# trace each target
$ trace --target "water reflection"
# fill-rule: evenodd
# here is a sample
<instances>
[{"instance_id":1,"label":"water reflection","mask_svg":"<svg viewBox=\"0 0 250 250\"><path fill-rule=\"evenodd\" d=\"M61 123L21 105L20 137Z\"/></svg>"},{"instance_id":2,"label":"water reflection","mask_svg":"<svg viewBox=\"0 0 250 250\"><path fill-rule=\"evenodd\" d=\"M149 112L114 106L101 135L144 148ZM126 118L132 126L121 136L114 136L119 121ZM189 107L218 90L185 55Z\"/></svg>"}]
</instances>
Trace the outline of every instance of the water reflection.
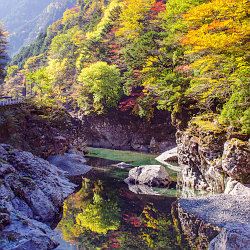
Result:
<instances>
[{"instance_id":1,"label":"water reflection","mask_svg":"<svg viewBox=\"0 0 250 250\"><path fill-rule=\"evenodd\" d=\"M171 205L175 198L166 198L154 196L143 196L137 195L129 191L127 187L122 182L102 180L85 179L83 179L82 187L79 192L70 196L65 202L63 214L63 218L57 228L62 231L64 239L69 242L77 244L79 249L111 249L115 248L124 249L185 249L185 245L181 240L179 230L175 226L171 213Z\"/></svg>"}]
</instances>

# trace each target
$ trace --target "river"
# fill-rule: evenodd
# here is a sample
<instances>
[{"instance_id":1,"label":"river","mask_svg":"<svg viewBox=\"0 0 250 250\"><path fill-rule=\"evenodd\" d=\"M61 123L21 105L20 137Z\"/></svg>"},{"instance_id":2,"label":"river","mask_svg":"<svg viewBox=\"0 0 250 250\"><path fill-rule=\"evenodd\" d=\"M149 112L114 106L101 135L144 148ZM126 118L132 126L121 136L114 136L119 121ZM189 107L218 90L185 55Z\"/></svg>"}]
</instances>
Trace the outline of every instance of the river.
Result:
<instances>
[{"instance_id":1,"label":"river","mask_svg":"<svg viewBox=\"0 0 250 250\"><path fill-rule=\"evenodd\" d=\"M133 152L104 149L89 148L90 153L87 164L93 167L91 171L84 175L75 177L70 180L79 185L79 189L65 200L62 219L55 230L60 235L57 240L62 244L56 249L60 250L73 249L183 249L190 249L184 235L182 235L172 208L179 195L181 195L180 191L173 189L150 189L156 195L141 194L137 194L122 181L128 176L129 169L120 169L113 165L117 163L123 161L137 166L142 165L160 165L154 159L156 155ZM172 170L166 169L174 182L176 179L176 173Z\"/></svg>"}]
</instances>

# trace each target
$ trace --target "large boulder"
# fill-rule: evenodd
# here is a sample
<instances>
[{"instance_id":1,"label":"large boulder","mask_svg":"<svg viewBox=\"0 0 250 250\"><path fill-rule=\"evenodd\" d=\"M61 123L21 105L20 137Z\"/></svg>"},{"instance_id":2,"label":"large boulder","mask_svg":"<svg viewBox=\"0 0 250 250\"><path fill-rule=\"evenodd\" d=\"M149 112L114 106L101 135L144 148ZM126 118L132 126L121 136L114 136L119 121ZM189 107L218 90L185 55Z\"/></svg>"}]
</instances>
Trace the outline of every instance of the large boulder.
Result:
<instances>
[{"instance_id":1,"label":"large boulder","mask_svg":"<svg viewBox=\"0 0 250 250\"><path fill-rule=\"evenodd\" d=\"M210 243L208 250L218 250L216 249L225 250L245 250L249 249L250 243L250 226L249 224L237 223L228 223L222 230L218 235L218 236L213 239Z\"/></svg>"},{"instance_id":2,"label":"large boulder","mask_svg":"<svg viewBox=\"0 0 250 250\"><path fill-rule=\"evenodd\" d=\"M89 166L85 164L87 160L86 159L83 154L79 153L66 153L63 155L49 156L47 159L50 163L55 165L56 166L60 169L66 172L66 176L75 176L84 174L91 170L91 166Z\"/></svg>"},{"instance_id":3,"label":"large boulder","mask_svg":"<svg viewBox=\"0 0 250 250\"><path fill-rule=\"evenodd\" d=\"M3 222L0 229L0 249L52 249L59 244L53 239L55 234L50 227L60 219L61 215L63 202L66 197L74 191L75 185L71 183L65 178L64 173L55 166L43 159L36 157L31 153L18 150L6 144L0 144L0 217Z\"/></svg>"},{"instance_id":4,"label":"large boulder","mask_svg":"<svg viewBox=\"0 0 250 250\"><path fill-rule=\"evenodd\" d=\"M158 161L163 163L163 164L167 162L178 162L178 158L177 147L175 147L169 150L164 152L156 158L154 158Z\"/></svg>"},{"instance_id":5,"label":"large boulder","mask_svg":"<svg viewBox=\"0 0 250 250\"><path fill-rule=\"evenodd\" d=\"M170 185L171 181L169 176L166 170L163 166L159 165L146 165L142 166L136 167L129 171L129 177L124 180L128 184L138 184L142 185L142 184L150 186L161 187L165 187Z\"/></svg>"},{"instance_id":6,"label":"large boulder","mask_svg":"<svg viewBox=\"0 0 250 250\"><path fill-rule=\"evenodd\" d=\"M245 184L245 185L237 181L232 179L233 178L228 178L228 179L224 193L227 194L239 196L243 196L250 197L250 185Z\"/></svg>"}]
</instances>

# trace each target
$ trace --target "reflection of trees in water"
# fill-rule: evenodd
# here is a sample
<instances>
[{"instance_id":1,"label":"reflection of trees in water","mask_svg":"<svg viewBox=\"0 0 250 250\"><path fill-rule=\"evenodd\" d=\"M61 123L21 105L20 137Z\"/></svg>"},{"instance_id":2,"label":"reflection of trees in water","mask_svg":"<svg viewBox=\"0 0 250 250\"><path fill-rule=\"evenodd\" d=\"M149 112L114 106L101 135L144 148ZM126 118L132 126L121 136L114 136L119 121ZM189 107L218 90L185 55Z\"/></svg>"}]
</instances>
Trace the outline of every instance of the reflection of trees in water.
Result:
<instances>
[{"instance_id":1,"label":"reflection of trees in water","mask_svg":"<svg viewBox=\"0 0 250 250\"><path fill-rule=\"evenodd\" d=\"M111 185L107 186L103 185L102 181L91 181L87 178L83 182L82 189L77 193L72 195L65 201L63 218L58 227L62 231L65 240L78 243L81 249L103 249L107 248L132 249L183 249L179 240L179 236L174 227L171 214L167 215L156 210L152 203L145 204L135 195L126 189L122 188L118 190Z\"/></svg>"}]
</instances>

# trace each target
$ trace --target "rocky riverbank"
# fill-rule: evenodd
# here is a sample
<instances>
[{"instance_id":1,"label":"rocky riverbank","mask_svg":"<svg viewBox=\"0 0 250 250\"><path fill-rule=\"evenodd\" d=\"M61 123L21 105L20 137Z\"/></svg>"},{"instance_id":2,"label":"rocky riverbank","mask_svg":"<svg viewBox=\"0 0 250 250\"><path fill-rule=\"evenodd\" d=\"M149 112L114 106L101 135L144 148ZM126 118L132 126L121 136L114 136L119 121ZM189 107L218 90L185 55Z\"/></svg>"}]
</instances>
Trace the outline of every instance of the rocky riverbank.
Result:
<instances>
[{"instance_id":1,"label":"rocky riverbank","mask_svg":"<svg viewBox=\"0 0 250 250\"><path fill-rule=\"evenodd\" d=\"M0 143L10 144L16 148L30 152L45 159L49 156L54 155L62 155L68 151L73 149L85 152L86 150L86 141L84 138L84 132L82 122L78 119L73 117L68 113L65 110L54 107L49 107L43 104L44 105L26 102L28 103L12 106L0 107Z\"/></svg>"},{"instance_id":2,"label":"rocky riverbank","mask_svg":"<svg viewBox=\"0 0 250 250\"><path fill-rule=\"evenodd\" d=\"M179 199L175 209L180 225L182 231L187 235L190 240L190 244L194 246L198 244L201 249L209 247L209 249L225 249L229 250L242 249L247 249L250 244L250 220L249 216L250 212L250 205L249 196L242 195L240 196L221 194L215 195L195 197L184 199Z\"/></svg>"},{"instance_id":3,"label":"rocky riverbank","mask_svg":"<svg viewBox=\"0 0 250 250\"><path fill-rule=\"evenodd\" d=\"M4 144L0 144L0 218L1 222L0 229L0 249L53 249L59 244L53 239L54 233L51 227L54 223L60 221L63 202L66 197L74 191L75 185L69 182L65 177L63 172L53 165L42 159L35 156L31 153L15 149L11 146Z\"/></svg>"}]
</instances>

